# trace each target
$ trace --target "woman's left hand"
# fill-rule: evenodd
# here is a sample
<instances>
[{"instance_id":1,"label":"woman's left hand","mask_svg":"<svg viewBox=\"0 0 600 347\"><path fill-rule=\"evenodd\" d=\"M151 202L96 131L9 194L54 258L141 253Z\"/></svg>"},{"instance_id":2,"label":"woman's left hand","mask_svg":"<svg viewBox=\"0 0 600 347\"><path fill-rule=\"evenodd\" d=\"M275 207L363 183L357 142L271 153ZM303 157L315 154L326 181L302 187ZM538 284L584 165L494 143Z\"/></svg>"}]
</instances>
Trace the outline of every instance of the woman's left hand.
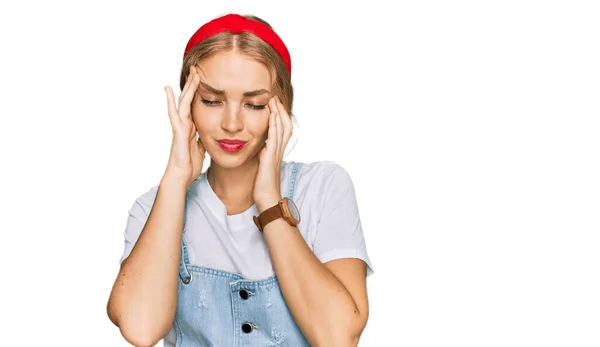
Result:
<instances>
[{"instance_id":1,"label":"woman's left hand","mask_svg":"<svg viewBox=\"0 0 600 347\"><path fill-rule=\"evenodd\" d=\"M261 212L277 204L281 198L280 186L281 168L285 149L292 134L293 124L283 105L276 95L269 100L268 106L270 111L269 119L268 138L265 145L258 151L259 167L255 180L253 190L253 199L260 214Z\"/></svg>"}]
</instances>

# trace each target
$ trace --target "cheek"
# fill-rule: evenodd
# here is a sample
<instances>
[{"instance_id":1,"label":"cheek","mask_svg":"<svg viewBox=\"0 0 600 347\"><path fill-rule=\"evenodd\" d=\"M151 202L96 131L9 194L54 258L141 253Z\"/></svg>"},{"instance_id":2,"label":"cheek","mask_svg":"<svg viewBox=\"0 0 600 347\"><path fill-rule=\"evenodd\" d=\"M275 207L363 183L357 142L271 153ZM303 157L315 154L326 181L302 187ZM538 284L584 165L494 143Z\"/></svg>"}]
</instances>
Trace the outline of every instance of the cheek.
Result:
<instances>
[{"instance_id":1,"label":"cheek","mask_svg":"<svg viewBox=\"0 0 600 347\"><path fill-rule=\"evenodd\" d=\"M195 124L199 133L203 133L214 127L219 125L219 122L221 118L219 111L215 108L213 109L201 106L197 106L192 108L192 117Z\"/></svg>"},{"instance_id":2,"label":"cheek","mask_svg":"<svg viewBox=\"0 0 600 347\"><path fill-rule=\"evenodd\" d=\"M262 135L266 135L268 128L268 113L266 114L247 114L245 118L245 124L248 131L258 137Z\"/></svg>"}]
</instances>

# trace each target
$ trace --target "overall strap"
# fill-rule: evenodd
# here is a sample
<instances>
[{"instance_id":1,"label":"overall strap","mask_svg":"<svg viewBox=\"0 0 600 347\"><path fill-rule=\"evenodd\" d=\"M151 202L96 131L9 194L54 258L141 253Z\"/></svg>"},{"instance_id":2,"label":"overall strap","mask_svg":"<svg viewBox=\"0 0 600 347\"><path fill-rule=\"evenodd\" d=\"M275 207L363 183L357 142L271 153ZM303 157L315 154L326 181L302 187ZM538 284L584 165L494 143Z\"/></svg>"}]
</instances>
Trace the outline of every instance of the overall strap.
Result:
<instances>
[{"instance_id":1,"label":"overall strap","mask_svg":"<svg viewBox=\"0 0 600 347\"><path fill-rule=\"evenodd\" d=\"M190 266L188 253L184 235L185 233L187 210L188 199L186 194L185 204L184 208L183 227L182 239L181 244L181 250L180 265L179 274L184 284L190 283L192 279L192 273L188 271L188 267ZM302 166L302 162L292 162L291 174L288 188L288 192L287 197L293 200L294 192L298 174L300 167Z\"/></svg>"},{"instance_id":2,"label":"overall strap","mask_svg":"<svg viewBox=\"0 0 600 347\"><path fill-rule=\"evenodd\" d=\"M294 195L295 186L299 169L302 165L302 163L300 162L293 162L292 164L290 181L289 182L288 192L287 197L292 200Z\"/></svg>"},{"instance_id":3,"label":"overall strap","mask_svg":"<svg viewBox=\"0 0 600 347\"><path fill-rule=\"evenodd\" d=\"M184 284L188 284L192 280L192 276L187 267L190 265L189 260L186 243L184 238L186 222L187 208L188 199L186 194L184 210L183 224L183 228L181 246L181 250L180 265L179 274Z\"/></svg>"}]
</instances>

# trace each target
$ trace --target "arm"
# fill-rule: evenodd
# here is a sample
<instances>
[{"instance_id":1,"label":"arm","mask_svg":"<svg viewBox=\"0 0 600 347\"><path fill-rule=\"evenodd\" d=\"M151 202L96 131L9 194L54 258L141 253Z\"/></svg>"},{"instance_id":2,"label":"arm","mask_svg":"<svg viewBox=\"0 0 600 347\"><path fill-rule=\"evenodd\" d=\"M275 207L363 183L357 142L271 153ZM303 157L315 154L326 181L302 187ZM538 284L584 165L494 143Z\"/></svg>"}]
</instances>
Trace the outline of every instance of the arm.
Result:
<instances>
[{"instance_id":1,"label":"arm","mask_svg":"<svg viewBox=\"0 0 600 347\"><path fill-rule=\"evenodd\" d=\"M264 236L283 295L297 324L313 346L356 346L368 320L369 310L366 283L366 276L373 272L366 249L355 192L352 181L347 171L337 164L324 164L320 176L327 177L327 182L313 188L320 191L321 211L313 243L313 250L308 246L297 227L291 226L281 218L264 226ZM259 212L277 203L281 195L276 195L257 206Z\"/></svg>"},{"instance_id":2,"label":"arm","mask_svg":"<svg viewBox=\"0 0 600 347\"><path fill-rule=\"evenodd\" d=\"M276 219L263 227L263 234L283 296L297 325L313 346L356 346L368 319L368 304L366 288L367 265L370 265L365 246L352 182L346 171L337 164L323 163L323 167L331 170L321 172L322 177L330 178L326 187L315 187L319 192L324 191L323 207L317 227L313 254L296 226L291 226L283 219ZM253 189L253 199L260 214L277 203L281 198L280 180L282 157L293 128L289 115L277 96L269 99L269 119L268 140L259 152L259 166Z\"/></svg>"},{"instance_id":3,"label":"arm","mask_svg":"<svg viewBox=\"0 0 600 347\"><path fill-rule=\"evenodd\" d=\"M178 277L185 199L187 189L184 184L162 177L153 206L143 229L129 256L123 261L117 278L113 286L107 308L108 315L112 322L119 327L124 339L137 346L153 346L167 334L173 323L177 301Z\"/></svg>"},{"instance_id":4,"label":"arm","mask_svg":"<svg viewBox=\"0 0 600 347\"><path fill-rule=\"evenodd\" d=\"M366 284L367 265L371 265L367 255L354 188L350 176L340 165L326 165L320 175L330 178L324 185L314 188L323 191L321 214L316 229L314 244L314 252L310 249L297 227L290 225L282 219L275 220L264 227L264 236L283 295L297 324L313 346L356 346L367 322L369 311ZM276 195L257 206L259 213L276 204L282 196Z\"/></svg>"},{"instance_id":5,"label":"arm","mask_svg":"<svg viewBox=\"0 0 600 347\"><path fill-rule=\"evenodd\" d=\"M278 219L264 226L264 235L281 289L283 295L298 326L313 346L357 346L359 338L366 325L368 314L368 304L366 286L366 265L362 260L349 258L333 260L324 264L313 254L297 228L290 225L282 219Z\"/></svg>"}]
</instances>

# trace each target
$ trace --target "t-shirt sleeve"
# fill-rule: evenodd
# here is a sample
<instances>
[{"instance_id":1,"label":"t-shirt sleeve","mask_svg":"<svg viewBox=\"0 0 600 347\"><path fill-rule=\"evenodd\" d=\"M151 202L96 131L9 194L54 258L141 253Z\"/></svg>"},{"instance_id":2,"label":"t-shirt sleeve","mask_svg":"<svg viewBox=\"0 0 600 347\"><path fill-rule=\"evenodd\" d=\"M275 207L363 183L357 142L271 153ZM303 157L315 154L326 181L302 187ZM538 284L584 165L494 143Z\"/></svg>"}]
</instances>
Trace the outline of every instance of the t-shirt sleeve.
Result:
<instances>
[{"instance_id":1,"label":"t-shirt sleeve","mask_svg":"<svg viewBox=\"0 0 600 347\"><path fill-rule=\"evenodd\" d=\"M330 162L331 164L322 172L327 178L322 197L323 201L323 208L317 224L313 248L314 254L322 263L341 258L356 258L361 259L367 264L367 276L371 275L374 271L368 255L363 232L353 183L348 173L344 168L337 164Z\"/></svg>"},{"instance_id":2,"label":"t-shirt sleeve","mask_svg":"<svg viewBox=\"0 0 600 347\"><path fill-rule=\"evenodd\" d=\"M124 250L120 262L121 263L129 256L143 229L147 220L155 199L156 197L158 186L155 186L147 192L136 199L129 210L124 235Z\"/></svg>"}]
</instances>

